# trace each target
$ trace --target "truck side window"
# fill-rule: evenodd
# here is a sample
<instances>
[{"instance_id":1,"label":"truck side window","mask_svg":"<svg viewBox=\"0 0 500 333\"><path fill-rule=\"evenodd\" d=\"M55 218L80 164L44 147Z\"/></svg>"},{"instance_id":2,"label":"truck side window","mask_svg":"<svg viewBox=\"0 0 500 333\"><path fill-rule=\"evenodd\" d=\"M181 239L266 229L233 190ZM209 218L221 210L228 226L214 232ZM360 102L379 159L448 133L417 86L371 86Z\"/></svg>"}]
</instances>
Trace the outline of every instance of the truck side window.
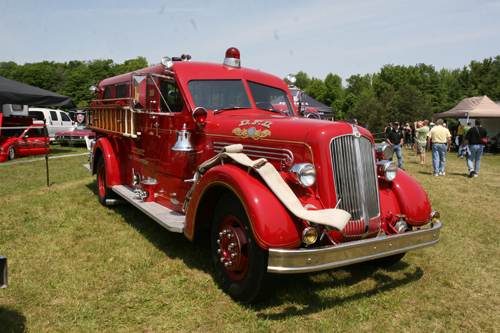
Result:
<instances>
[{"instance_id":1,"label":"truck side window","mask_svg":"<svg viewBox=\"0 0 500 333\"><path fill-rule=\"evenodd\" d=\"M43 122L44 118L44 115L42 111L29 111L29 114L30 116L35 118L35 120L42 120Z\"/></svg>"},{"instance_id":2,"label":"truck side window","mask_svg":"<svg viewBox=\"0 0 500 333\"><path fill-rule=\"evenodd\" d=\"M172 112L182 112L183 108L183 101L179 90L177 86L174 82L165 80L160 82L160 91L163 97L163 100L160 96L160 110L165 112L169 112L169 107ZM167 103L168 107L165 105L164 98Z\"/></svg>"},{"instance_id":3,"label":"truck side window","mask_svg":"<svg viewBox=\"0 0 500 333\"><path fill-rule=\"evenodd\" d=\"M26 132L25 137L32 137L30 138L37 137L44 137L43 128L31 128Z\"/></svg>"},{"instance_id":4,"label":"truck side window","mask_svg":"<svg viewBox=\"0 0 500 333\"><path fill-rule=\"evenodd\" d=\"M50 116L52 121L57 121L59 120L57 114L57 112L55 111L50 111Z\"/></svg>"},{"instance_id":5,"label":"truck side window","mask_svg":"<svg viewBox=\"0 0 500 333\"><path fill-rule=\"evenodd\" d=\"M128 89L127 90L128 85L126 84L120 84L116 86L116 90L115 95L116 98L122 98L127 97L127 93Z\"/></svg>"},{"instance_id":6,"label":"truck side window","mask_svg":"<svg viewBox=\"0 0 500 333\"><path fill-rule=\"evenodd\" d=\"M71 120L67 114L65 113L61 113L62 122L63 121L71 121Z\"/></svg>"},{"instance_id":7,"label":"truck side window","mask_svg":"<svg viewBox=\"0 0 500 333\"><path fill-rule=\"evenodd\" d=\"M111 97L111 88L109 85L105 90L104 94L103 99L110 99Z\"/></svg>"}]
</instances>

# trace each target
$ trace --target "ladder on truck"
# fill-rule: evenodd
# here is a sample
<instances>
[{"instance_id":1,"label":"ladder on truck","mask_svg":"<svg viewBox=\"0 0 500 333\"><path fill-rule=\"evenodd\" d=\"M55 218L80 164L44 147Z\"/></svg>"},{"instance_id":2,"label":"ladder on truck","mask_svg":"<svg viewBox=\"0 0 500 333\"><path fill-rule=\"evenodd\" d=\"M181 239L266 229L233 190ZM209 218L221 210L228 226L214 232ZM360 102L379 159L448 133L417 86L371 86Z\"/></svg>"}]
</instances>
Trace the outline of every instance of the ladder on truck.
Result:
<instances>
[{"instance_id":1,"label":"ladder on truck","mask_svg":"<svg viewBox=\"0 0 500 333\"><path fill-rule=\"evenodd\" d=\"M116 98L118 99L95 100L92 104L87 107L88 112L87 123L87 128L101 132L112 134L120 135L125 137L136 138L142 133L138 132L137 117L137 112L130 107L128 103L128 98ZM114 104L101 104L104 102L108 103L111 102Z\"/></svg>"}]
</instances>

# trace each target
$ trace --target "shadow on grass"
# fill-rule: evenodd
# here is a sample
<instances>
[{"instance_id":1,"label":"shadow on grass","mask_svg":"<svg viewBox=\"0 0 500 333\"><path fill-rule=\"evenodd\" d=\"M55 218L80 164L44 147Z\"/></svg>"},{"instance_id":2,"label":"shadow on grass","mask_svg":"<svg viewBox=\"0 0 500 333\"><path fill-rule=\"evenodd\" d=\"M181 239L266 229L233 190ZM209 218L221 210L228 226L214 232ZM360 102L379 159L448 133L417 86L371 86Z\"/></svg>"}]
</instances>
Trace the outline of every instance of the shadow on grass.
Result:
<instances>
[{"instance_id":1,"label":"shadow on grass","mask_svg":"<svg viewBox=\"0 0 500 333\"><path fill-rule=\"evenodd\" d=\"M0 306L0 331L3 333L12 333L25 332L26 328L26 317L17 311L13 310Z\"/></svg>"},{"instance_id":2,"label":"shadow on grass","mask_svg":"<svg viewBox=\"0 0 500 333\"><path fill-rule=\"evenodd\" d=\"M204 238L208 241L201 242L197 240L193 241L188 240L182 233L175 233L169 231L151 219L140 210L131 205L119 205L115 206L108 206L122 217L124 221L134 228L159 250L166 254L169 258L182 260L189 268L203 271L209 274L213 274L209 241L208 237L199 237L196 235L197 238ZM96 191L95 181L86 185L95 195L95 204L99 205L97 198L97 189Z\"/></svg>"},{"instance_id":3,"label":"shadow on grass","mask_svg":"<svg viewBox=\"0 0 500 333\"><path fill-rule=\"evenodd\" d=\"M342 306L348 303L380 294L419 280L424 275L422 270L419 266L412 272L405 272L403 278L395 279L385 272L402 270L410 266L406 263L400 262L390 267L382 270L365 263L362 263L322 272L301 275L281 276L280 286L276 291L275 297L257 306L253 307L259 318L271 320L281 320L294 316L301 316L320 312L327 308ZM375 285L369 289L353 293L344 291L356 287L356 285L368 279L374 280ZM269 314L263 313L269 308L279 307L285 303L291 304L275 313ZM322 281L316 283L315 278L319 275L323 275ZM340 270L345 277L335 277Z\"/></svg>"},{"instance_id":4,"label":"shadow on grass","mask_svg":"<svg viewBox=\"0 0 500 333\"><path fill-rule=\"evenodd\" d=\"M276 287L273 294L268 300L256 305L242 305L263 318L274 320L280 320L286 317L319 312L326 307L342 306L344 303L378 294L418 280L423 276L423 271L417 267L413 273L404 273L405 277L401 279L394 279L384 272L405 270L410 265L401 260L400 262L383 270L366 263L362 263L315 273L294 274L290 275L284 274L277 275ZM131 205L109 206L116 212L130 225L142 235L159 250L172 259L180 259L188 268L202 271L212 276L219 286L212 263L208 230L206 236L199 232L195 241L189 241L183 234L170 232L161 226ZM334 293L342 288L354 286L368 279L376 280L376 285L369 290L353 294L345 297L340 295L330 297L320 296L321 292L330 290ZM266 315L261 312L286 303L294 303L278 314ZM86 186L97 195L94 182ZM302 304L300 310L295 304Z\"/></svg>"}]
</instances>

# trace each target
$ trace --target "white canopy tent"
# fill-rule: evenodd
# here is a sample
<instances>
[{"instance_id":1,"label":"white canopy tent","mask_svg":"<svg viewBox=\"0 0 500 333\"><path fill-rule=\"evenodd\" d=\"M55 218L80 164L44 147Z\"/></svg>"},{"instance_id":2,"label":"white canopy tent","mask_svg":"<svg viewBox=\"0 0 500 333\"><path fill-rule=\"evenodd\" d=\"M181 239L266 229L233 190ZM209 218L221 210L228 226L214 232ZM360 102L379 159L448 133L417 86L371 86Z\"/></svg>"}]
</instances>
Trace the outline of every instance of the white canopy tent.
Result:
<instances>
[{"instance_id":1,"label":"white canopy tent","mask_svg":"<svg viewBox=\"0 0 500 333\"><path fill-rule=\"evenodd\" d=\"M470 121L474 127L474 118L482 118L482 126L488 131L488 135L490 138L500 132L500 105L491 100L488 96L484 95L485 96L473 97L464 99L455 107L445 112L433 114L433 118L458 118L463 125Z\"/></svg>"},{"instance_id":2,"label":"white canopy tent","mask_svg":"<svg viewBox=\"0 0 500 333\"><path fill-rule=\"evenodd\" d=\"M500 118L500 106L491 100L488 96L484 95L485 96L467 98L461 101L458 105L451 109L445 112L441 113L437 113L432 116L435 118Z\"/></svg>"}]
</instances>

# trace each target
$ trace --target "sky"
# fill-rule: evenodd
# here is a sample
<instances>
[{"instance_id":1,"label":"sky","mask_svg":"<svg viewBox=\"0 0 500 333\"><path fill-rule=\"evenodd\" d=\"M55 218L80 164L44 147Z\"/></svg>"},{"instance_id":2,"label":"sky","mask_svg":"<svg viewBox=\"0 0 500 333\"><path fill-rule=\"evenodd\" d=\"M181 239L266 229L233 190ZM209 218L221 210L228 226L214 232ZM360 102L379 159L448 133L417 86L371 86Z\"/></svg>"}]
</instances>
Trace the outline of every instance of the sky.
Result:
<instances>
[{"instance_id":1,"label":"sky","mask_svg":"<svg viewBox=\"0 0 500 333\"><path fill-rule=\"evenodd\" d=\"M304 72L310 77L323 79L330 73L339 75L344 81L352 75L376 74L386 64L408 66L420 63L434 66L437 70L462 68L474 60L479 61L500 55L500 1L444 0L420 1L398 0L310 0L306 1L284 0L187 0L183 1L151 0L134 1L124 0L77 1L59 0L0 0L0 62L13 61L18 64L46 61L63 62L74 60L89 61L99 59L112 59L116 64L142 56L151 64L158 64L162 57L190 54L193 61L222 63L226 50L230 47L239 48L242 66L267 72L282 78L291 73Z\"/></svg>"}]
</instances>

